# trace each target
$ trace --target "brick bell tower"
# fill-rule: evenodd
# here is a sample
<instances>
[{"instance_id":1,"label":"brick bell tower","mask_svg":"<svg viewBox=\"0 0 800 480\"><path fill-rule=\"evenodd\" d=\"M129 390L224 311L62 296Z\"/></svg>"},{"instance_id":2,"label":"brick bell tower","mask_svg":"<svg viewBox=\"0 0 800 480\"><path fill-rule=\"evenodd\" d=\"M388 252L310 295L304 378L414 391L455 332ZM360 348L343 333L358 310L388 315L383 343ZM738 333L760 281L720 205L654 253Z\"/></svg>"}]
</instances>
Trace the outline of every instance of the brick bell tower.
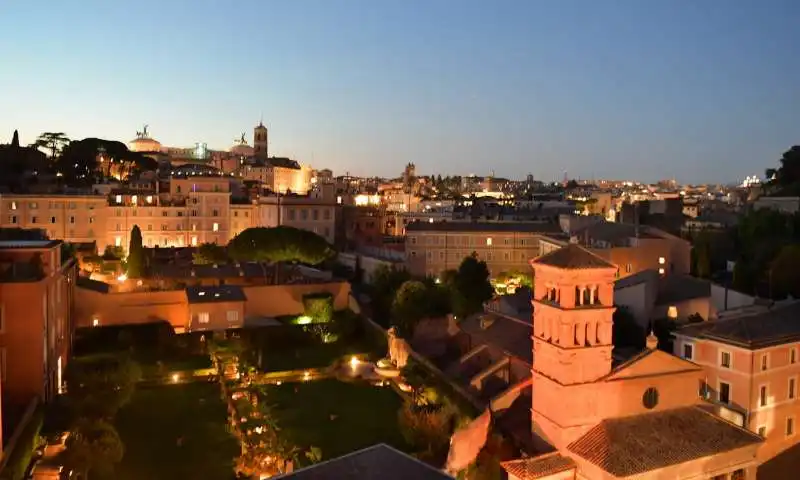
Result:
<instances>
[{"instance_id":1,"label":"brick bell tower","mask_svg":"<svg viewBox=\"0 0 800 480\"><path fill-rule=\"evenodd\" d=\"M570 245L539 257L530 262L534 271L533 312L533 368L532 423L536 438L561 450L596 424L598 420L597 402L602 400L595 382L610 373L612 365L613 290L617 267L591 252L575 244Z\"/></svg>"}]
</instances>

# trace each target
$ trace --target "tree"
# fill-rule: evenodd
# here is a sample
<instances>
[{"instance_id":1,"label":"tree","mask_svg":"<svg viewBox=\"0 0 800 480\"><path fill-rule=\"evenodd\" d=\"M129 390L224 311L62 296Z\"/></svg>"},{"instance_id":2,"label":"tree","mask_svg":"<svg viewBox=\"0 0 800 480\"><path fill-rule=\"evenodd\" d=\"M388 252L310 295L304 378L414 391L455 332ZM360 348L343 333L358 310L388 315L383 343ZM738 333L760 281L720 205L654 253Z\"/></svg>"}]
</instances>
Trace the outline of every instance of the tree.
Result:
<instances>
[{"instance_id":1,"label":"tree","mask_svg":"<svg viewBox=\"0 0 800 480\"><path fill-rule=\"evenodd\" d=\"M100 420L92 420L82 419L71 429L70 436L66 439L65 463L72 469L83 473L83 478L87 479L90 471L107 474L113 472L114 465L123 459L124 447L118 433L110 423Z\"/></svg>"},{"instance_id":2,"label":"tree","mask_svg":"<svg viewBox=\"0 0 800 480\"><path fill-rule=\"evenodd\" d=\"M429 301L430 297L428 287L422 282L414 280L410 280L403 283L397 291L392 306L392 315L393 323L400 331L402 335L411 336L417 324L425 317L429 315L430 309Z\"/></svg>"},{"instance_id":3,"label":"tree","mask_svg":"<svg viewBox=\"0 0 800 480\"><path fill-rule=\"evenodd\" d=\"M138 225L134 225L131 231L127 261L127 274L129 278L141 278L144 273L145 264L144 251L142 243L142 236L141 231Z\"/></svg>"},{"instance_id":4,"label":"tree","mask_svg":"<svg viewBox=\"0 0 800 480\"><path fill-rule=\"evenodd\" d=\"M14 130L11 143L10 146L14 148L19 148L20 146L19 139L19 135L17 130Z\"/></svg>"},{"instance_id":5,"label":"tree","mask_svg":"<svg viewBox=\"0 0 800 480\"><path fill-rule=\"evenodd\" d=\"M782 248L778 254L772 261L769 268L769 283L772 298L784 298L788 296L795 298L800 298L800 256L800 244L791 244Z\"/></svg>"},{"instance_id":6,"label":"tree","mask_svg":"<svg viewBox=\"0 0 800 480\"><path fill-rule=\"evenodd\" d=\"M197 251L193 255L193 264L197 265L220 264L227 262L227 254L225 249L215 243L203 243L197 247Z\"/></svg>"},{"instance_id":7,"label":"tree","mask_svg":"<svg viewBox=\"0 0 800 480\"><path fill-rule=\"evenodd\" d=\"M419 406L411 401L407 401L398 413L398 424L400 431L407 443L417 450L416 455L437 463L441 462L446 458L449 447L450 437L453 431L455 421L455 411L449 404L432 406Z\"/></svg>"},{"instance_id":8,"label":"tree","mask_svg":"<svg viewBox=\"0 0 800 480\"><path fill-rule=\"evenodd\" d=\"M489 279L490 274L486 263L478 259L474 252L472 255L465 257L459 266L454 280L453 299L453 312L461 318L477 312L482 311L484 303L492 298L494 291Z\"/></svg>"},{"instance_id":9,"label":"tree","mask_svg":"<svg viewBox=\"0 0 800 480\"><path fill-rule=\"evenodd\" d=\"M770 184L775 186L782 191L791 190L789 193L795 194L800 183L800 145L795 145L785 152L780 160L781 166L777 169L767 169L767 176L775 179L770 181Z\"/></svg>"},{"instance_id":10,"label":"tree","mask_svg":"<svg viewBox=\"0 0 800 480\"><path fill-rule=\"evenodd\" d=\"M64 147L64 146L68 144L70 140L63 132L44 132L39 136L34 144L38 148L43 148L50 151L50 156L51 160L54 160Z\"/></svg>"},{"instance_id":11,"label":"tree","mask_svg":"<svg viewBox=\"0 0 800 480\"><path fill-rule=\"evenodd\" d=\"M389 326L392 307L395 298L395 294L403 283L411 279L411 275L406 269L385 266L381 266L374 271L367 286L371 301L373 320L385 327Z\"/></svg>"},{"instance_id":12,"label":"tree","mask_svg":"<svg viewBox=\"0 0 800 480\"><path fill-rule=\"evenodd\" d=\"M120 408L129 402L137 383L141 377L141 370L138 364L125 355L98 355L89 357L72 359L66 373L69 390L67 397L67 402L76 415L85 418L109 419L113 417Z\"/></svg>"},{"instance_id":13,"label":"tree","mask_svg":"<svg viewBox=\"0 0 800 480\"><path fill-rule=\"evenodd\" d=\"M709 236L704 232L700 232L695 240L693 249L692 250L693 270L695 275L700 278L709 278L711 274L711 246Z\"/></svg>"},{"instance_id":14,"label":"tree","mask_svg":"<svg viewBox=\"0 0 800 480\"><path fill-rule=\"evenodd\" d=\"M324 238L310 231L287 226L279 226L277 227L258 227L246 229L229 242L228 251L231 256L238 260L276 263L283 262L298 262L313 265L317 265L333 257L336 253Z\"/></svg>"}]
</instances>

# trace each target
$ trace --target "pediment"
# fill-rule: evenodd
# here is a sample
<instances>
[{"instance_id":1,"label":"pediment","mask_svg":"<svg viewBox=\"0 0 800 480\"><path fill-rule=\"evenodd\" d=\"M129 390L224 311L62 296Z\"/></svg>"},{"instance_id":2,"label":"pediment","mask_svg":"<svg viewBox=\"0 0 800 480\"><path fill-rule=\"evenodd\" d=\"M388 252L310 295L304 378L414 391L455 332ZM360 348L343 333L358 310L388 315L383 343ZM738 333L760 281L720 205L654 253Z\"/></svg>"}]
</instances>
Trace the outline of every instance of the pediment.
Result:
<instances>
[{"instance_id":1,"label":"pediment","mask_svg":"<svg viewBox=\"0 0 800 480\"><path fill-rule=\"evenodd\" d=\"M694 363L659 350L648 350L625 362L613 370L604 380L608 381L665 375L695 371L702 371L702 367Z\"/></svg>"}]
</instances>

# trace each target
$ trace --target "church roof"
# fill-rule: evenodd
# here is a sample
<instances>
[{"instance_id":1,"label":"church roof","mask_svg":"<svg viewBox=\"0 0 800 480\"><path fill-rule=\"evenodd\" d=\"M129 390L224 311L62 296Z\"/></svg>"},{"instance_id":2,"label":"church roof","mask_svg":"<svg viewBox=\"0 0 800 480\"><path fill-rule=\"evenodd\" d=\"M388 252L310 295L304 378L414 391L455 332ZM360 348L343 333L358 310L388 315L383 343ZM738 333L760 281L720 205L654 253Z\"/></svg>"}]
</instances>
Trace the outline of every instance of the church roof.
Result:
<instances>
[{"instance_id":1,"label":"church roof","mask_svg":"<svg viewBox=\"0 0 800 480\"><path fill-rule=\"evenodd\" d=\"M601 257L575 244L568 244L568 245L534 259L531 263L536 264L546 265L563 269L617 269L616 265L612 264Z\"/></svg>"},{"instance_id":2,"label":"church roof","mask_svg":"<svg viewBox=\"0 0 800 480\"><path fill-rule=\"evenodd\" d=\"M555 474L576 468L575 462L568 457L563 456L557 453L553 453L535 457L525 458L501 463L501 466L511 475L523 480L530 480L548 477Z\"/></svg>"},{"instance_id":3,"label":"church roof","mask_svg":"<svg viewBox=\"0 0 800 480\"><path fill-rule=\"evenodd\" d=\"M690 406L668 410L627 417L604 420L567 447L569 451L619 478L635 475L760 443L762 437L732 424L695 406Z\"/></svg>"},{"instance_id":4,"label":"church roof","mask_svg":"<svg viewBox=\"0 0 800 480\"><path fill-rule=\"evenodd\" d=\"M646 348L634 356L613 368L611 372L604 378L607 381L666 375L696 371L701 371L702 367L690 361L662 351L657 349Z\"/></svg>"}]
</instances>

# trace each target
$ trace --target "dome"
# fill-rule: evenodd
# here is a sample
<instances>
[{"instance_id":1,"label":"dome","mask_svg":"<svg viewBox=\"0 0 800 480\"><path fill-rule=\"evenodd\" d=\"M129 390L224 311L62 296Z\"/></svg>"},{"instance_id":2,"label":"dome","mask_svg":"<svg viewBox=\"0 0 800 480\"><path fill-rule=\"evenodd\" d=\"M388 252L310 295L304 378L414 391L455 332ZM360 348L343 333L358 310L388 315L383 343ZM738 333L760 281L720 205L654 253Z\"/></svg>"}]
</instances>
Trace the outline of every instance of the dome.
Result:
<instances>
[{"instance_id":1,"label":"dome","mask_svg":"<svg viewBox=\"0 0 800 480\"><path fill-rule=\"evenodd\" d=\"M237 156L244 156L249 157L254 155L254 148L246 144L239 143L235 145L230 149L230 153L231 153Z\"/></svg>"},{"instance_id":2,"label":"dome","mask_svg":"<svg viewBox=\"0 0 800 480\"><path fill-rule=\"evenodd\" d=\"M147 137L139 137L135 139L130 141L128 145L129 149L134 152L161 152L161 143L154 139Z\"/></svg>"}]
</instances>

